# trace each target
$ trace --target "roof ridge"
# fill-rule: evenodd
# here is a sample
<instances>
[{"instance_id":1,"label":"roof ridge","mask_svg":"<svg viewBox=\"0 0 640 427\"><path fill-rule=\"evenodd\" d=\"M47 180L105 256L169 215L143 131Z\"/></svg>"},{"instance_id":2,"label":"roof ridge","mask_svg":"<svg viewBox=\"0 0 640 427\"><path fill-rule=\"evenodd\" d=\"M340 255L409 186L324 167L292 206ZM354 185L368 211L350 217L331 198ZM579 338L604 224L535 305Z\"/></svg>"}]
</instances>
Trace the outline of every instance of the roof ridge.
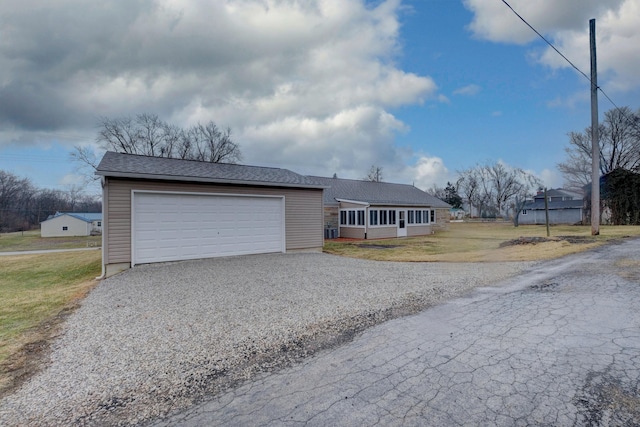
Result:
<instances>
[{"instance_id":1,"label":"roof ridge","mask_svg":"<svg viewBox=\"0 0 640 427\"><path fill-rule=\"evenodd\" d=\"M335 177L327 177L312 175L307 175L307 177L312 178L318 178L330 180L335 180L350 181L366 183L385 184L400 185L413 187L417 188L414 184L409 184L393 182L381 181L372 181L364 179L345 178Z\"/></svg>"},{"instance_id":2,"label":"roof ridge","mask_svg":"<svg viewBox=\"0 0 640 427\"><path fill-rule=\"evenodd\" d=\"M156 159L176 161L191 162L201 164L225 165L232 166L252 168L270 169L277 170L290 170L287 169L269 166L265 166L242 164L237 163L215 162L211 162L202 160L192 159L185 159L173 157L164 157L147 155L143 154L125 153L118 152L114 151L108 151L104 154L113 153L118 155L122 155L139 157L151 159Z\"/></svg>"}]
</instances>

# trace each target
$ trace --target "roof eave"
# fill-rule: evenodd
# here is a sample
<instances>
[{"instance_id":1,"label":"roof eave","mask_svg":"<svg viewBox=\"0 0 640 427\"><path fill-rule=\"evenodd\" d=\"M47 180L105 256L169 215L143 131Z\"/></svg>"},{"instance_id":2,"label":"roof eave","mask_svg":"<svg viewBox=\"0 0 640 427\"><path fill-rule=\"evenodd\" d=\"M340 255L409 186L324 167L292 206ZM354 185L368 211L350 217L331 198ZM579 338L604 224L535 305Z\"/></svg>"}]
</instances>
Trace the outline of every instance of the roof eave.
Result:
<instances>
[{"instance_id":1,"label":"roof eave","mask_svg":"<svg viewBox=\"0 0 640 427\"><path fill-rule=\"evenodd\" d=\"M255 181L247 180L236 180L213 178L167 175L145 174L141 174L121 172L116 172L102 171L96 170L95 175L107 177L156 180L169 181L184 181L210 183L220 184L243 185L247 185L269 187L282 187L295 188L318 189L325 189L330 187L321 185L284 183L280 182Z\"/></svg>"},{"instance_id":2,"label":"roof eave","mask_svg":"<svg viewBox=\"0 0 640 427\"><path fill-rule=\"evenodd\" d=\"M366 201L361 201L350 199L334 198L339 202L358 204L369 206L383 206L406 207L426 207L434 209L449 209L449 206L436 206L432 204L426 203L418 203L396 202L388 202Z\"/></svg>"},{"instance_id":3,"label":"roof eave","mask_svg":"<svg viewBox=\"0 0 640 427\"><path fill-rule=\"evenodd\" d=\"M357 204L365 206L369 206L370 204L367 202L354 200L348 199L339 198L335 198L335 200L341 203L348 203Z\"/></svg>"}]
</instances>

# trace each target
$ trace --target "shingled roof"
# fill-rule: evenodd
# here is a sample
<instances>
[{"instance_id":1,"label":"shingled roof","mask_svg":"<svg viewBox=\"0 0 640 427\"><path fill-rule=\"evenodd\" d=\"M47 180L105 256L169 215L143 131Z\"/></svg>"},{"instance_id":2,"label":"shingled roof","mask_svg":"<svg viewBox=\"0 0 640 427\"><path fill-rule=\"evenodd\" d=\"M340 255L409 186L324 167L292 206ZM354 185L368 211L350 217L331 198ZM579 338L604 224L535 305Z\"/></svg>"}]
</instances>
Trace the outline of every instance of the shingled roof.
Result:
<instances>
[{"instance_id":1,"label":"shingled roof","mask_svg":"<svg viewBox=\"0 0 640 427\"><path fill-rule=\"evenodd\" d=\"M310 178L326 186L324 193L324 200L325 204L335 204L337 200L348 200L367 203L374 205L413 206L424 206L436 208L450 208L451 206L443 201L411 185L382 182L376 182L335 178L318 177L312 176Z\"/></svg>"},{"instance_id":2,"label":"shingled roof","mask_svg":"<svg viewBox=\"0 0 640 427\"><path fill-rule=\"evenodd\" d=\"M213 163L200 161L164 158L111 152L106 152L96 170L96 175L108 177L142 178L147 179L188 181L265 186L275 186L313 188L324 188L324 185L308 177L298 174L286 169L219 163Z\"/></svg>"},{"instance_id":3,"label":"shingled roof","mask_svg":"<svg viewBox=\"0 0 640 427\"><path fill-rule=\"evenodd\" d=\"M574 200L554 201L549 201L547 205L549 210L571 209L575 209L584 208L584 201L581 199ZM545 210L544 198L541 200L537 199L532 202L527 202L523 207L524 210Z\"/></svg>"}]
</instances>

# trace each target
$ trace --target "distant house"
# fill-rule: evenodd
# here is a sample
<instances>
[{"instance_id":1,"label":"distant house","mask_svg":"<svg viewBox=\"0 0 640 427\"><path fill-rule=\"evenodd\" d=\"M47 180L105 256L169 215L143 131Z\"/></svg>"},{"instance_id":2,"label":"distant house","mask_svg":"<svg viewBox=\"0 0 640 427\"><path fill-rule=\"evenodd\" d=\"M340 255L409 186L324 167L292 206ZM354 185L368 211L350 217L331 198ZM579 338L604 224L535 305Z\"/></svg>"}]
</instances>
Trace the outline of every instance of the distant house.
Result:
<instances>
[{"instance_id":1,"label":"distant house","mask_svg":"<svg viewBox=\"0 0 640 427\"><path fill-rule=\"evenodd\" d=\"M580 194L561 189L552 189L547 191L547 202L549 213L549 224L578 224L583 222L584 216L584 202L583 198ZM539 191L532 201L527 202L520 213L518 220L519 224L546 224L545 203L544 191Z\"/></svg>"},{"instance_id":2,"label":"distant house","mask_svg":"<svg viewBox=\"0 0 640 427\"><path fill-rule=\"evenodd\" d=\"M309 177L324 186L324 218L326 238L339 237L366 239L419 236L432 234L435 230L445 228L449 221L451 205L411 185L335 178L317 177Z\"/></svg>"},{"instance_id":3,"label":"distant house","mask_svg":"<svg viewBox=\"0 0 640 427\"><path fill-rule=\"evenodd\" d=\"M58 212L41 222L41 237L55 237L78 236L88 236L102 233L102 213L62 213Z\"/></svg>"}]
</instances>

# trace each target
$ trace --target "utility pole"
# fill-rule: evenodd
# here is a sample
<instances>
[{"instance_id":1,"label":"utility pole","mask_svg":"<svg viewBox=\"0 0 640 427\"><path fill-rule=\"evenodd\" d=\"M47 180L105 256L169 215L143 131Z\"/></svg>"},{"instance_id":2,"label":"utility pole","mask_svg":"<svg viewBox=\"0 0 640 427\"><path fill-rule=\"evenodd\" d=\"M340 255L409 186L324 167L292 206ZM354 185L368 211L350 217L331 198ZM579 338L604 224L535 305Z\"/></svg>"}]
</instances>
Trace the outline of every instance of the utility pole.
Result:
<instances>
[{"instance_id":1,"label":"utility pole","mask_svg":"<svg viewBox=\"0 0 640 427\"><path fill-rule=\"evenodd\" d=\"M547 237L550 237L549 219L548 198L547 188L545 186L544 191L544 199L545 215L546 233Z\"/></svg>"},{"instance_id":2,"label":"utility pole","mask_svg":"<svg viewBox=\"0 0 640 427\"><path fill-rule=\"evenodd\" d=\"M592 151L592 180L591 203L591 234L595 236L600 234L600 183L599 168L600 154L599 143L598 98L596 46L596 19L589 20L590 36L591 78L591 129Z\"/></svg>"}]
</instances>

